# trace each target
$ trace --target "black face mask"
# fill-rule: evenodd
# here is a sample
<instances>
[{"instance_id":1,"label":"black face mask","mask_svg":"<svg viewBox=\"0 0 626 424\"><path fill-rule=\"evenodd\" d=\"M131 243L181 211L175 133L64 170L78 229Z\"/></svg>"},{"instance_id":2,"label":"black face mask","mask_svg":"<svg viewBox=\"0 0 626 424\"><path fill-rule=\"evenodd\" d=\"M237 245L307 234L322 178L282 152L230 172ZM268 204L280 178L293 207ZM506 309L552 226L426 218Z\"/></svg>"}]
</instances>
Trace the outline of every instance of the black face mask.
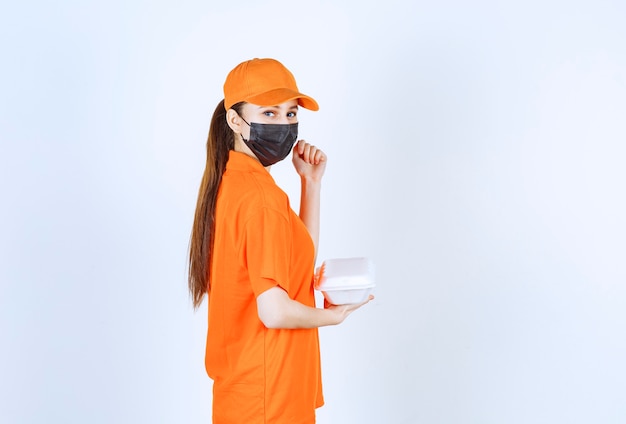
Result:
<instances>
[{"instance_id":1,"label":"black face mask","mask_svg":"<svg viewBox=\"0 0 626 424\"><path fill-rule=\"evenodd\" d=\"M247 140L240 134L243 141L252 151L264 167L272 165L282 160L288 156L293 146L297 140L298 132L298 123L290 124L269 124L249 123L244 120L250 127L250 138Z\"/></svg>"}]
</instances>

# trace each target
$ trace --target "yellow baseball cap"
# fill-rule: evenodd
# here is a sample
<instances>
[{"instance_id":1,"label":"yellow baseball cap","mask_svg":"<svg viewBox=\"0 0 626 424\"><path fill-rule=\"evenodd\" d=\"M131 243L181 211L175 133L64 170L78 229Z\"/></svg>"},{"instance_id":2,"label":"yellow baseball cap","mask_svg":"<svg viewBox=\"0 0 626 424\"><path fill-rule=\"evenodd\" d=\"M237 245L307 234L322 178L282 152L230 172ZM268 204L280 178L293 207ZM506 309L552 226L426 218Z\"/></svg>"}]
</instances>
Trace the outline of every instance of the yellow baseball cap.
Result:
<instances>
[{"instance_id":1,"label":"yellow baseball cap","mask_svg":"<svg viewBox=\"0 0 626 424\"><path fill-rule=\"evenodd\" d=\"M240 63L228 75L224 84L224 104L227 111L235 104L243 101L262 106L270 106L277 105L289 100L297 99L300 106L313 111L317 111L319 107L316 101L311 97L299 92L294 76L286 67L276 60L268 58L261 59L257 58Z\"/></svg>"}]
</instances>

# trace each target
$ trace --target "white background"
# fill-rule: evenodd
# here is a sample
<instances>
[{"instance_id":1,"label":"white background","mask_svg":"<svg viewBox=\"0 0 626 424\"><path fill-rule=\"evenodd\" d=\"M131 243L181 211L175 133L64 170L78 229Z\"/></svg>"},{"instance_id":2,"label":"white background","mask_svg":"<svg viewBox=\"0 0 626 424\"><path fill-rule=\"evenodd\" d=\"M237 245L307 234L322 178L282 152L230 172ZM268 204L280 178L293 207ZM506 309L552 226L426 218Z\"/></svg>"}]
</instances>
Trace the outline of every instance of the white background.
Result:
<instances>
[{"instance_id":1,"label":"white background","mask_svg":"<svg viewBox=\"0 0 626 424\"><path fill-rule=\"evenodd\" d=\"M300 112L300 135L329 153L325 184L320 258L368 255L377 264L376 300L339 326L321 329L326 406L318 410L318 423L622 423L626 421L626 198L626 5L620 1L397 1L372 2L188 1L12 2L0 7L0 282L0 422L7 423L210 423L211 383L203 369L206 305L194 314L186 289L187 248L210 118L228 70L251 57L276 57L294 72L301 90L319 100L320 112ZM297 207L299 183L288 162L272 170Z\"/></svg>"}]
</instances>

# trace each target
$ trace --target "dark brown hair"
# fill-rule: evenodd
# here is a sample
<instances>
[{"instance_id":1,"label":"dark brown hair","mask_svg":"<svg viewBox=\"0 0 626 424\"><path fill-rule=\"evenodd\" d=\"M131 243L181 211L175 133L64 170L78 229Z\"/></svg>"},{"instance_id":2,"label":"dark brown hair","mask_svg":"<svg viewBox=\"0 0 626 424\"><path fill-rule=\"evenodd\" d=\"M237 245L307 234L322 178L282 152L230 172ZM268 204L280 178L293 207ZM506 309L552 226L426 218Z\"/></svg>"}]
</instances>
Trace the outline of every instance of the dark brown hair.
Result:
<instances>
[{"instance_id":1,"label":"dark brown hair","mask_svg":"<svg viewBox=\"0 0 626 424\"><path fill-rule=\"evenodd\" d=\"M216 107L211 120L206 147L207 154L205 170L200 185L190 243L188 284L194 308L198 308L202 302L204 295L210 291L210 267L213 242L215 219L215 208L218 190L229 156L229 151L234 149L234 134L227 123L226 112L223 99ZM231 106L239 114L244 103L242 102Z\"/></svg>"}]
</instances>

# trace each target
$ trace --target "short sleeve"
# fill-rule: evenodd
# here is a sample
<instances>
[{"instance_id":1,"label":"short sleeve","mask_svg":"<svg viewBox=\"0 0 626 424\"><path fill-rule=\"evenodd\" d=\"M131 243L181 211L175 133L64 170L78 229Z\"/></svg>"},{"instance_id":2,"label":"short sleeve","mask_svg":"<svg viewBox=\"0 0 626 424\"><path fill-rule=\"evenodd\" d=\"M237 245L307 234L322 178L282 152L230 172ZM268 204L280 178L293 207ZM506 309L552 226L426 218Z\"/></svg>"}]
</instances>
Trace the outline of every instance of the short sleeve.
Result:
<instances>
[{"instance_id":1,"label":"short sleeve","mask_svg":"<svg viewBox=\"0 0 626 424\"><path fill-rule=\"evenodd\" d=\"M242 246L244 258L248 271L251 284L255 297L272 287L279 286L289 292L289 267L292 245L291 226L288 219L283 213L264 206L247 221L245 229L245 239Z\"/></svg>"}]
</instances>

